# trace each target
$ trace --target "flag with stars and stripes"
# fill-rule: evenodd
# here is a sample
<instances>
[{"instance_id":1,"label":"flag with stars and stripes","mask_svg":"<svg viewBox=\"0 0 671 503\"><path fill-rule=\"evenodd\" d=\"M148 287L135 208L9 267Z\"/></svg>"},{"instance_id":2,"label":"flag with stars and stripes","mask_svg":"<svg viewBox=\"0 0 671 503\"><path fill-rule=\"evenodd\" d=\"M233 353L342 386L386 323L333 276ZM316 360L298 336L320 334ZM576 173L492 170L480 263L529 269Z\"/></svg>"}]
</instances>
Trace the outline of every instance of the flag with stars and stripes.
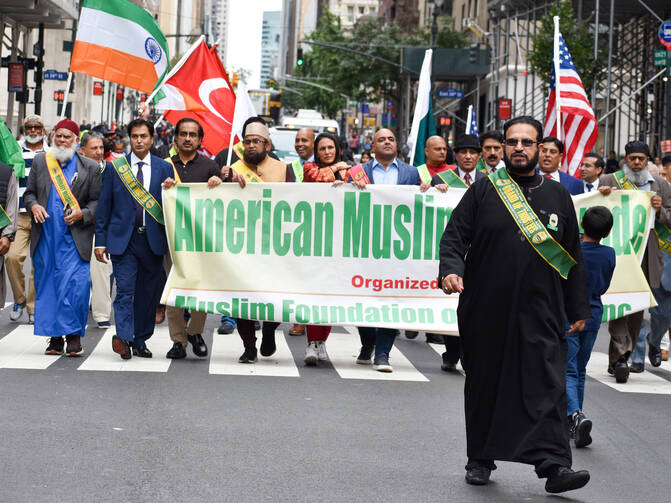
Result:
<instances>
[{"instance_id":1,"label":"flag with stars and stripes","mask_svg":"<svg viewBox=\"0 0 671 503\"><path fill-rule=\"evenodd\" d=\"M467 122L466 127L465 134L469 134L479 136L479 133L474 109L472 105L469 105L467 116Z\"/></svg>"},{"instance_id":2,"label":"flag with stars and stripes","mask_svg":"<svg viewBox=\"0 0 671 503\"><path fill-rule=\"evenodd\" d=\"M544 127L544 135L557 137L564 143L564 149L561 170L569 174L575 176L585 154L591 151L596 143L598 135L598 125L593 111L583 86L565 42L558 28L558 18L555 16L555 49L552 54L554 63L551 76L549 98ZM557 80L556 69L558 69L559 79Z\"/></svg>"}]
</instances>

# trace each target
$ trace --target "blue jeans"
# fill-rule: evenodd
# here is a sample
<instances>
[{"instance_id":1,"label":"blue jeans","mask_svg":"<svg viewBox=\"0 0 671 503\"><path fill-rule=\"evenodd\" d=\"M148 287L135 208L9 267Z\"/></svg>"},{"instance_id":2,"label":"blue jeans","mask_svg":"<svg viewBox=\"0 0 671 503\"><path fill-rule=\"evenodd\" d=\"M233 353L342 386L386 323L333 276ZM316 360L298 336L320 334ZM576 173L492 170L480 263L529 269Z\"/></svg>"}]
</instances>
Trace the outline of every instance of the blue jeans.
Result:
<instances>
[{"instance_id":1,"label":"blue jeans","mask_svg":"<svg viewBox=\"0 0 671 503\"><path fill-rule=\"evenodd\" d=\"M375 358L383 354L388 356L393 346L397 331L396 329L369 327L358 327L361 343L363 347L370 348L375 347Z\"/></svg>"},{"instance_id":2,"label":"blue jeans","mask_svg":"<svg viewBox=\"0 0 671 503\"><path fill-rule=\"evenodd\" d=\"M582 411L583 407L584 391L586 372L586 366L590 358L591 354L597 335L598 331L590 330L566 335L568 350L568 355L566 381L567 402L568 406L567 415L570 415L577 411Z\"/></svg>"},{"instance_id":3,"label":"blue jeans","mask_svg":"<svg viewBox=\"0 0 671 503\"><path fill-rule=\"evenodd\" d=\"M650 315L650 331L646 332L645 322L642 323L640 333L634 350L631 356L632 363L644 363L645 359L646 346L646 342L656 348L660 348L661 340L671 325L671 292L665 290L661 288L653 288L652 292L658 305L649 309Z\"/></svg>"}]
</instances>

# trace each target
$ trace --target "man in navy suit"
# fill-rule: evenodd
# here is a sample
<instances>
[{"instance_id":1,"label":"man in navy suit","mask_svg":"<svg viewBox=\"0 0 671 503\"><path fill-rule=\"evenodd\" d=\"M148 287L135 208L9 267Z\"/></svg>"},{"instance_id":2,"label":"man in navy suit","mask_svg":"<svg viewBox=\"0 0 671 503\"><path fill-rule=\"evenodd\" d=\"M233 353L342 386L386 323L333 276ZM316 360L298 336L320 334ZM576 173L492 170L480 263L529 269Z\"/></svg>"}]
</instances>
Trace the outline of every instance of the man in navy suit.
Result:
<instances>
[{"instance_id":1,"label":"man in navy suit","mask_svg":"<svg viewBox=\"0 0 671 503\"><path fill-rule=\"evenodd\" d=\"M561 163L564 147L562 142L557 138L548 136L542 139L540 143L539 160L539 173L547 178L551 178L559 182L568 190L571 195L576 195L584 193L584 187L582 181L559 170Z\"/></svg>"},{"instance_id":2,"label":"man in navy suit","mask_svg":"<svg viewBox=\"0 0 671 503\"><path fill-rule=\"evenodd\" d=\"M95 226L95 254L98 261L106 262L105 257L111 258L117 285L117 293L114 303L114 309L117 334L113 336L112 347L123 359L130 359L132 355L148 358L152 356L145 343L153 335L156 309L156 289L164 255L169 252L161 212L161 186L164 180L172 176L172 166L159 157L150 154L154 131L153 125L144 119L135 119L128 125L131 147L131 153L113 163L108 162L104 173ZM131 192L151 201L142 206ZM129 168L133 176L125 175L123 182L121 173Z\"/></svg>"},{"instance_id":3,"label":"man in navy suit","mask_svg":"<svg viewBox=\"0 0 671 503\"><path fill-rule=\"evenodd\" d=\"M416 168L409 165L397 158L397 145L394 133L388 129L380 129L375 133L372 146L372 152L375 158L362 166L366 176L361 178L355 178L355 184L364 189L366 184L406 185L420 185L420 178ZM389 363L389 354L392 349L397 330L388 328L364 327L358 327L362 346L360 353L356 361L359 364L371 364L371 358L374 349L373 369L382 372L392 372L393 368ZM422 190L427 190L431 184L421 184Z\"/></svg>"}]
</instances>

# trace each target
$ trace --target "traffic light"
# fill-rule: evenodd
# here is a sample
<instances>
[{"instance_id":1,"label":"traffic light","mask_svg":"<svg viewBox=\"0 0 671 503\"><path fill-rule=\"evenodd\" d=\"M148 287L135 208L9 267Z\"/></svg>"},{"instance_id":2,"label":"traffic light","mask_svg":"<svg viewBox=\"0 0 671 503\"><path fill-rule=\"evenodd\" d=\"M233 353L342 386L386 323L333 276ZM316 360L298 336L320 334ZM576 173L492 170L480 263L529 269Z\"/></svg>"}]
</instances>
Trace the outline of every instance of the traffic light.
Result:
<instances>
[{"instance_id":1,"label":"traffic light","mask_svg":"<svg viewBox=\"0 0 671 503\"><path fill-rule=\"evenodd\" d=\"M239 73L235 72L234 72L232 76L232 81L231 83L233 87L237 87L239 82Z\"/></svg>"},{"instance_id":2,"label":"traffic light","mask_svg":"<svg viewBox=\"0 0 671 503\"><path fill-rule=\"evenodd\" d=\"M472 64L476 64L478 60L478 48L477 44L473 44L470 48L469 53L469 62Z\"/></svg>"},{"instance_id":3,"label":"traffic light","mask_svg":"<svg viewBox=\"0 0 671 503\"><path fill-rule=\"evenodd\" d=\"M297 51L297 60L296 62L297 66L302 66L303 64L303 50L302 48L298 48Z\"/></svg>"},{"instance_id":4,"label":"traffic light","mask_svg":"<svg viewBox=\"0 0 671 503\"><path fill-rule=\"evenodd\" d=\"M273 91L276 85L276 83L273 79L269 79L268 82L268 86L269 90Z\"/></svg>"}]
</instances>

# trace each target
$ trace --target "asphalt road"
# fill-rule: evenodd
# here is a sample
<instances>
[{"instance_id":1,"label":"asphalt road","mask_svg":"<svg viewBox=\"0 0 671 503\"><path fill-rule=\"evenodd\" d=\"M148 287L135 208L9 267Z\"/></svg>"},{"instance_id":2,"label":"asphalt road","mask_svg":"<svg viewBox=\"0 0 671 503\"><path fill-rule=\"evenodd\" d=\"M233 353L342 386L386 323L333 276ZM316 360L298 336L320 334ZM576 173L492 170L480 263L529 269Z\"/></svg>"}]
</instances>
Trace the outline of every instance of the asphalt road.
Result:
<instances>
[{"instance_id":1,"label":"asphalt road","mask_svg":"<svg viewBox=\"0 0 671 503\"><path fill-rule=\"evenodd\" d=\"M474 487L464 484L465 444L463 412L463 375L441 373L439 353L424 342L423 334L413 341L400 336L390 358L399 372L386 375L362 368L364 378L346 378L355 366L344 360L314 368L303 367L304 337L278 337L288 343L280 361L257 366L259 376L233 360L243 350L237 335L213 335L218 320L209 316L205 339L216 355L201 360L193 356L170 363L158 349L166 347L165 323L148 345L154 352L154 371L139 370L148 363L136 357L124 368L107 354L111 334L89 326L83 358L53 358L41 354L47 342L31 335L29 326L9 322L9 307L0 312L0 428L0 502L135 502L384 501L391 502L482 501L511 502L559 499L548 495L530 466L501 462L488 487ZM593 445L574 452L574 468L591 470L592 480L586 488L561 496L564 501L606 502L623 501L671 501L667 488L671 407L671 366L632 377L630 392L613 388L602 367L595 367L587 383L585 412L594 420ZM333 338L333 351L356 353L357 338L341 329ZM602 329L595 351L605 353L608 334ZM247 375L231 375L242 366ZM28 350L20 344L35 342Z\"/></svg>"}]
</instances>

